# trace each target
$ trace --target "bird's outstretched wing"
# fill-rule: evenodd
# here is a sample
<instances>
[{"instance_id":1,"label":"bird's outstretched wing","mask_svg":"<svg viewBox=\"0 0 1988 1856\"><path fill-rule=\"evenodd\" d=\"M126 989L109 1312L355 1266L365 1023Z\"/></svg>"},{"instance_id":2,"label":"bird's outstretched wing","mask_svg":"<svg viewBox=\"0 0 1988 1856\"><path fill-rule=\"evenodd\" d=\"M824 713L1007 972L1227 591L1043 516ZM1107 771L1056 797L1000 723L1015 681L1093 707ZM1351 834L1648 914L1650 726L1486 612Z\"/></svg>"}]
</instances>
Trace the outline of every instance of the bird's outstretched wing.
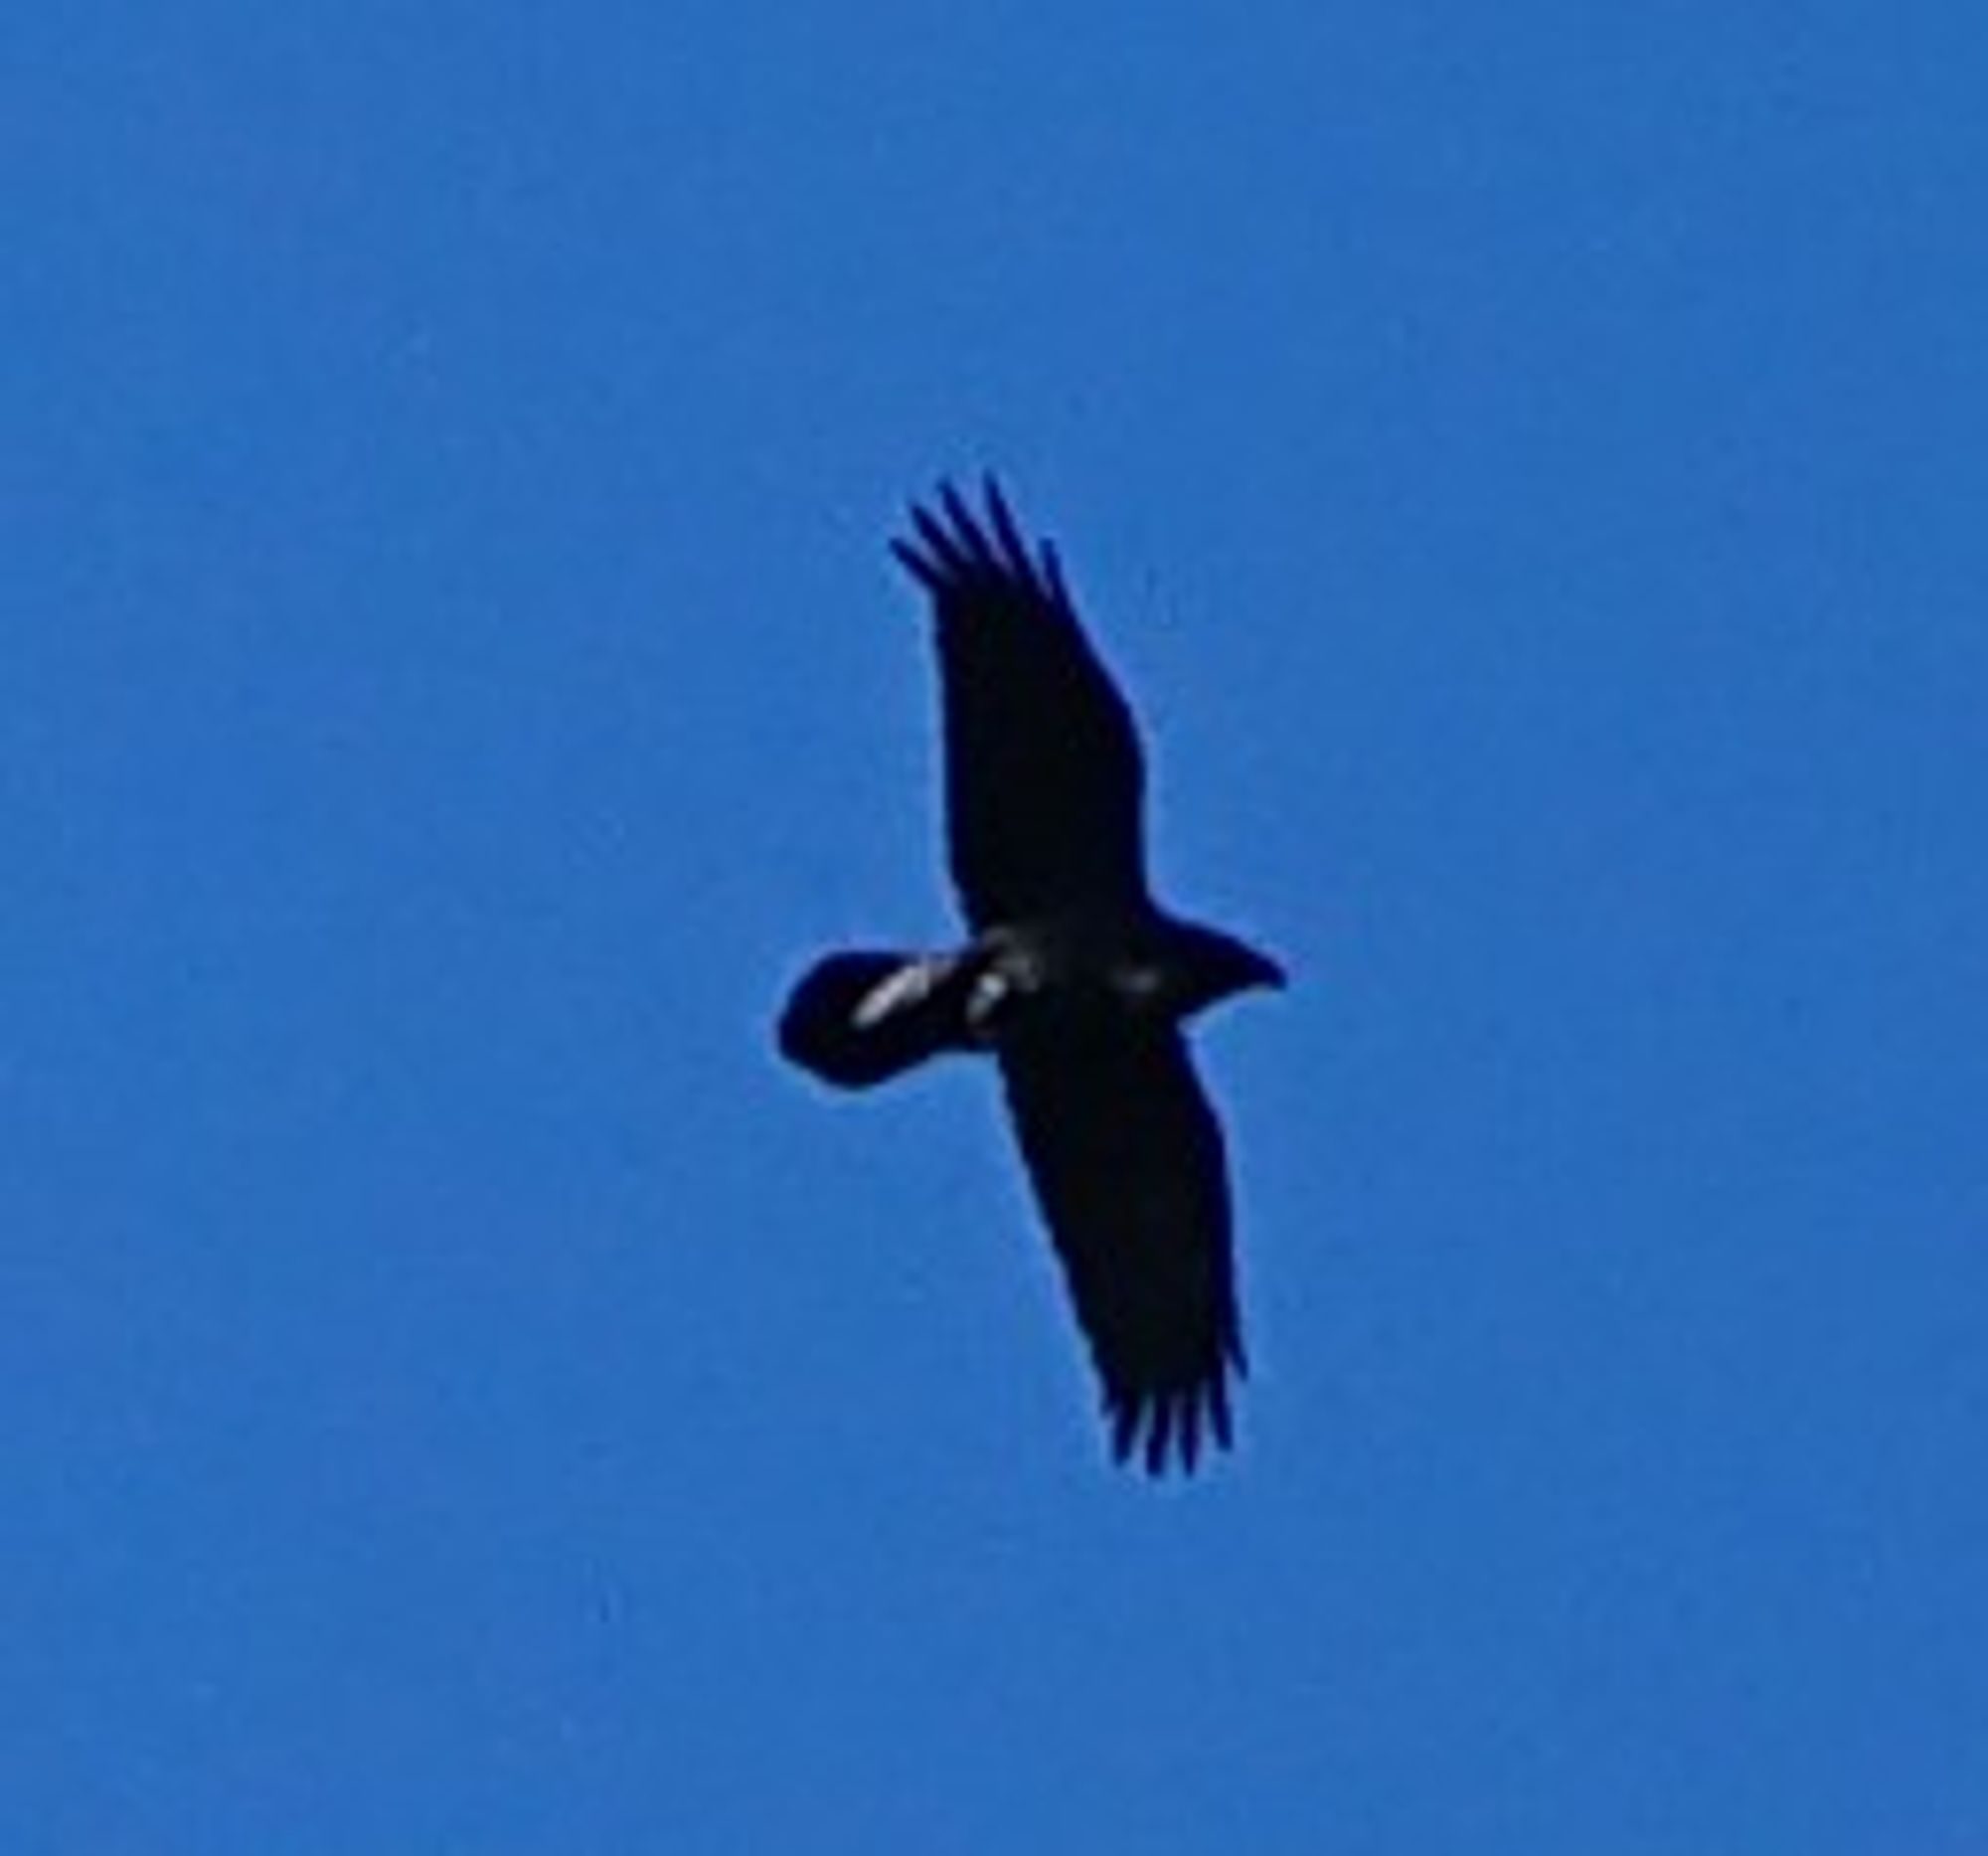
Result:
<instances>
[{"instance_id":1,"label":"bird's outstretched wing","mask_svg":"<svg viewBox=\"0 0 1988 1856\"><path fill-rule=\"evenodd\" d=\"M1155 1474L1174 1456L1191 1471L1206 1434L1226 1448L1233 1435L1227 1382L1244 1368L1234 1281L1229 1191L1221 1130L1177 1031L1156 1029L1133 1038L1043 1035L1009 1041L1000 1057L1008 1100L1033 1186L1054 1239L1102 1387L1114 1453L1121 1461L1136 1450Z\"/></svg>"},{"instance_id":2,"label":"bird's outstretched wing","mask_svg":"<svg viewBox=\"0 0 1988 1856\"><path fill-rule=\"evenodd\" d=\"M1141 822L1142 760L1131 713L1080 629L1052 544L1032 554L992 477L985 484L986 517L977 516L950 484L940 486L937 510L912 506L913 537L893 543L894 553L933 598L941 678L949 859L962 908L973 929L1091 907L1124 910L1146 897Z\"/></svg>"}]
</instances>

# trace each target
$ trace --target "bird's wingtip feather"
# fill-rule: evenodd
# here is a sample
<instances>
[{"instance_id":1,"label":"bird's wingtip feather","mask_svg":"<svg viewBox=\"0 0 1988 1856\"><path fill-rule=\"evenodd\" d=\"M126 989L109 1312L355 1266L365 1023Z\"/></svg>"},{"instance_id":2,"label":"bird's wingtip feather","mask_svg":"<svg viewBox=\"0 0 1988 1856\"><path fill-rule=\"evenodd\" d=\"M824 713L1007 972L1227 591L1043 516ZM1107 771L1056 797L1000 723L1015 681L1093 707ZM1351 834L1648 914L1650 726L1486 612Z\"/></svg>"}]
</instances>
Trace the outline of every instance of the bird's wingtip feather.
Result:
<instances>
[{"instance_id":1,"label":"bird's wingtip feather","mask_svg":"<svg viewBox=\"0 0 1988 1856\"><path fill-rule=\"evenodd\" d=\"M1034 553L1024 537L1008 497L995 471L982 472L979 487L985 514L976 509L954 479L940 477L928 499L909 502L908 518L914 540L902 539L892 542L893 555L929 591L938 591L946 582L975 574L1009 580L1068 605L1054 547L1046 542Z\"/></svg>"}]
</instances>

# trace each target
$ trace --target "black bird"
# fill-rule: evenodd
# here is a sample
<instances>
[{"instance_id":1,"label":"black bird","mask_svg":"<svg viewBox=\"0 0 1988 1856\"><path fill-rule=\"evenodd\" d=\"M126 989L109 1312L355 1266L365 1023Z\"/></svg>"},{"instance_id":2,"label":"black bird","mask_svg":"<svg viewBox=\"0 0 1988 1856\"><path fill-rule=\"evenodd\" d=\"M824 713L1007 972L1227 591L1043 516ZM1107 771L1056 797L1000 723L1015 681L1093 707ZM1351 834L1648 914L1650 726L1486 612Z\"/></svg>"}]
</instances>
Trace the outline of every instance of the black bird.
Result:
<instances>
[{"instance_id":1,"label":"black bird","mask_svg":"<svg viewBox=\"0 0 1988 1856\"><path fill-rule=\"evenodd\" d=\"M947 483L933 508L911 506L912 537L893 542L893 553L931 598L941 679L949 868L972 938L952 953L846 951L824 957L795 986L778 1024L779 1049L794 1063L841 1088L869 1088L942 1051L993 1053L1026 1163L1100 1378L1115 1457L1140 1452L1149 1471L1195 1466L1205 1431L1224 1447L1233 1441L1228 1378L1245 1371L1232 1261L1231 1210L1222 1132L1190 1061L1182 1021L1235 992L1284 983L1278 964L1237 938L1163 912L1147 888L1141 819L1142 759L1131 713L1080 628L1053 544L1031 551L991 476L982 517Z\"/></svg>"}]
</instances>

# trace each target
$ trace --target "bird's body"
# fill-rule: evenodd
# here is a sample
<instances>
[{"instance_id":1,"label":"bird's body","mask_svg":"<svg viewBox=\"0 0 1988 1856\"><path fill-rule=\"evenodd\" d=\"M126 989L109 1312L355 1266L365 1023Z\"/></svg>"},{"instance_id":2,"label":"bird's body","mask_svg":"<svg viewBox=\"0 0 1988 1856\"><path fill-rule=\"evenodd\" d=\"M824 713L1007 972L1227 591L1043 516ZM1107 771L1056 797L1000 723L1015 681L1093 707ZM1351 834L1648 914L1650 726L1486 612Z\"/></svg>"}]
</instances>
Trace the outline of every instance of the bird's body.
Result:
<instances>
[{"instance_id":1,"label":"bird's body","mask_svg":"<svg viewBox=\"0 0 1988 1856\"><path fill-rule=\"evenodd\" d=\"M1283 982L1275 963L1237 938L1164 913L1147 890L1141 822L1142 764L1130 713L1081 632L1053 549L1032 556L991 480L985 526L948 485L941 492L942 517L914 508L915 539L894 549L933 601L941 676L950 864L972 939L951 953L846 951L820 959L792 991L779 1025L779 1046L789 1059L838 1087L868 1088L944 1051L994 1055L1027 1166L1101 1377L1116 1455L1140 1449L1149 1469L1195 1464L1203 1434L1230 1442L1229 1376L1244 1368L1233 1275L1229 1190L1220 1128L1194 1074L1181 1028L1187 1018L1236 991Z\"/></svg>"}]
</instances>

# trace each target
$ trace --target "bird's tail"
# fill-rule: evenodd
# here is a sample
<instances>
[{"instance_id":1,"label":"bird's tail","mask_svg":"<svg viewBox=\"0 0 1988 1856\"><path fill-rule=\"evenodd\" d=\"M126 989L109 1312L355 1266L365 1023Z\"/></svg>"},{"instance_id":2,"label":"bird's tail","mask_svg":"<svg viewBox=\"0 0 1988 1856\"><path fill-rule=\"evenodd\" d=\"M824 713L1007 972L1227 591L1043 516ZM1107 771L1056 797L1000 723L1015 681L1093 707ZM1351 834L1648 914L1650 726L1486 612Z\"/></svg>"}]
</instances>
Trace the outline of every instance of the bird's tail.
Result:
<instances>
[{"instance_id":1,"label":"bird's tail","mask_svg":"<svg viewBox=\"0 0 1988 1856\"><path fill-rule=\"evenodd\" d=\"M778 1025L779 1049L790 1061L832 1085L855 1090L876 1086L943 1051L973 1049L965 1008L976 974L966 955L847 950L823 957L800 979L789 996Z\"/></svg>"}]
</instances>

